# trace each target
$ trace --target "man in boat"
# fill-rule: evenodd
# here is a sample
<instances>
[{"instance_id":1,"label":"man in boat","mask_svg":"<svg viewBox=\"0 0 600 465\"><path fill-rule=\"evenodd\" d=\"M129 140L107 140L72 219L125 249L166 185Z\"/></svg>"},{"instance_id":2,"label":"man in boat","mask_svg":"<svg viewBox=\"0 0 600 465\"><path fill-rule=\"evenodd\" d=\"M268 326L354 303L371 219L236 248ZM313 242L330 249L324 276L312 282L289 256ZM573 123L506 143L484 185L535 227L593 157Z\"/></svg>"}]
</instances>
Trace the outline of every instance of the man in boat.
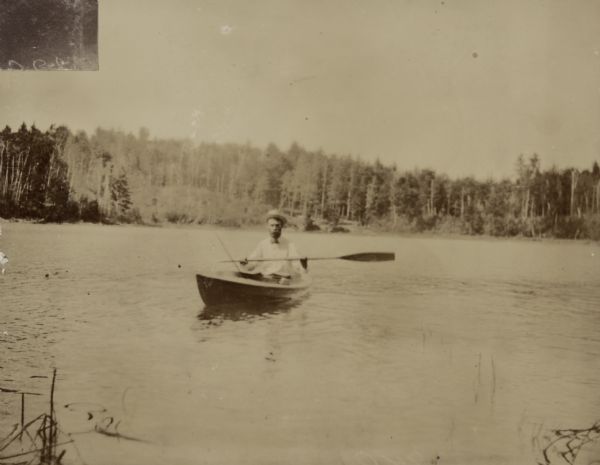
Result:
<instances>
[{"instance_id":1,"label":"man in boat","mask_svg":"<svg viewBox=\"0 0 600 465\"><path fill-rule=\"evenodd\" d=\"M266 280L287 284L293 279L307 272L307 258L301 258L297 260L276 260L270 261L272 259L283 259L300 257L295 245L282 236L282 230L287 222L287 218L277 210L272 210L267 213L266 219L268 228L269 237L261 241L254 250L247 258L240 262L246 271ZM268 261L253 261L251 260L267 259Z\"/></svg>"}]
</instances>

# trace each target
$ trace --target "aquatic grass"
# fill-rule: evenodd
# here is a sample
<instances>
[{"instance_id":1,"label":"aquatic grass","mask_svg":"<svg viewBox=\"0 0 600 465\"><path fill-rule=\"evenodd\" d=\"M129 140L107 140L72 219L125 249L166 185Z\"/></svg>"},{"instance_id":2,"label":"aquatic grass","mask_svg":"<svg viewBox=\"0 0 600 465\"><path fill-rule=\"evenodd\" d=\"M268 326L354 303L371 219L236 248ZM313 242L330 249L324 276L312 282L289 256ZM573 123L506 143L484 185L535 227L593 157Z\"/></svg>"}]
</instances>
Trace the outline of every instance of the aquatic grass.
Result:
<instances>
[{"instance_id":1,"label":"aquatic grass","mask_svg":"<svg viewBox=\"0 0 600 465\"><path fill-rule=\"evenodd\" d=\"M589 428L573 429L562 429L552 430L550 436L545 437L547 444L542 450L542 455L541 460L538 460L538 465L546 465L565 464L574 465L579 454L585 445L600 439L600 419Z\"/></svg>"},{"instance_id":2,"label":"aquatic grass","mask_svg":"<svg viewBox=\"0 0 600 465\"><path fill-rule=\"evenodd\" d=\"M26 396L42 396L39 393L0 387L0 393L19 395L21 401L19 422L14 425L12 429L4 438L0 438L0 465L60 465L67 452L67 446L72 446L81 463L84 462L73 438L74 434L83 434L96 433L112 438L140 442L149 442L135 437L122 434L118 431L119 421L115 421L114 417L108 416L96 418L95 413L105 413L107 409L101 408L94 411L87 411L87 420L95 422L94 427L89 430L76 433L68 433L61 429L56 418L55 397L57 369L54 369L49 394L48 411L37 416L31 420L26 421ZM63 408L71 408L76 404L66 404ZM34 376L31 378L47 378L44 376Z\"/></svg>"},{"instance_id":3,"label":"aquatic grass","mask_svg":"<svg viewBox=\"0 0 600 465\"><path fill-rule=\"evenodd\" d=\"M59 451L60 446L72 443L74 439L68 438L59 441L59 432L54 403L54 396L56 381L56 369L53 369L48 413L44 413L27 422L25 420L25 401L27 395L41 395L38 393L28 392L10 389L2 388L0 392L19 394L21 398L20 421L4 439L0 440L0 464L4 465L23 464L40 464L49 465L60 464L66 452L66 448Z\"/></svg>"}]
</instances>

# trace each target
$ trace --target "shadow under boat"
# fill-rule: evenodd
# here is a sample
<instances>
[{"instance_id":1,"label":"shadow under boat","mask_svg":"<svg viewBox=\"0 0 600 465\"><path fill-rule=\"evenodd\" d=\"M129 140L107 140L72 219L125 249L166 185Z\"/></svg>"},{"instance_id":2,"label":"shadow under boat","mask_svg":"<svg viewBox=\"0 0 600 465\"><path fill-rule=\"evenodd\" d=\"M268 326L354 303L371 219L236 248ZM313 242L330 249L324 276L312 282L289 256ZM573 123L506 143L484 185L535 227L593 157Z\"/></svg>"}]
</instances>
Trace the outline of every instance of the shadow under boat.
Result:
<instances>
[{"instance_id":1,"label":"shadow under boat","mask_svg":"<svg viewBox=\"0 0 600 465\"><path fill-rule=\"evenodd\" d=\"M221 320L240 321L251 320L260 317L268 317L280 314L286 313L299 306L309 297L305 295L294 299L259 301L231 302L210 305L206 305L198 314L198 319L204 321Z\"/></svg>"}]
</instances>

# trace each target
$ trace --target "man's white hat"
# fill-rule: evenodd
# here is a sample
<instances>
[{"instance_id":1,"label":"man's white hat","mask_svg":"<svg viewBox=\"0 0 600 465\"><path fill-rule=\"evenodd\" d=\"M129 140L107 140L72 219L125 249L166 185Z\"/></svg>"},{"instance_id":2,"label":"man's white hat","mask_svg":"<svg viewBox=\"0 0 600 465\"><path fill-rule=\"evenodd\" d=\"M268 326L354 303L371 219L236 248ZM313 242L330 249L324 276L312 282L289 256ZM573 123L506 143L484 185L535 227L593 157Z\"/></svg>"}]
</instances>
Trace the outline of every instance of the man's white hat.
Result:
<instances>
[{"instance_id":1,"label":"man's white hat","mask_svg":"<svg viewBox=\"0 0 600 465\"><path fill-rule=\"evenodd\" d=\"M275 209L268 211L266 218L267 222L269 219L274 218L280 220L283 224L284 226L287 222L287 219L279 210Z\"/></svg>"}]
</instances>

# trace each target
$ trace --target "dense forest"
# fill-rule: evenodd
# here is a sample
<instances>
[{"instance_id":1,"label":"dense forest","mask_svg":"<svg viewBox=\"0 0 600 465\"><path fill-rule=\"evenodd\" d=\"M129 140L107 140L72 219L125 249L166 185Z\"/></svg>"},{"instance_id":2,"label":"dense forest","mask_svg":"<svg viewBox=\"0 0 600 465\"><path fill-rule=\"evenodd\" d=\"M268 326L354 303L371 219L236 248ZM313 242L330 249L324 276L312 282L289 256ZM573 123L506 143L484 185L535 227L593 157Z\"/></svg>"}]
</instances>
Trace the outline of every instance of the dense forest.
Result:
<instances>
[{"instance_id":1,"label":"dense forest","mask_svg":"<svg viewBox=\"0 0 600 465\"><path fill-rule=\"evenodd\" d=\"M276 207L290 214L299 228L341 230L351 224L385 231L484 234L496 236L518 236L600 239L600 168L597 162L587 169L553 167L542 170L540 157L536 154L515 156L515 178L479 180L469 177L454 179L429 169L404 170L376 162L368 163L356 158L306 150L296 143L283 150L272 144L264 149L238 144L193 144L190 140L153 140L144 127L135 135L113 130L97 129L94 134L73 133L65 126L51 127L45 132L23 124L16 132L7 126L0 134L0 216L55 222L68 221L158 223L169 222L236 226L260 222L266 209Z\"/></svg>"}]
</instances>

